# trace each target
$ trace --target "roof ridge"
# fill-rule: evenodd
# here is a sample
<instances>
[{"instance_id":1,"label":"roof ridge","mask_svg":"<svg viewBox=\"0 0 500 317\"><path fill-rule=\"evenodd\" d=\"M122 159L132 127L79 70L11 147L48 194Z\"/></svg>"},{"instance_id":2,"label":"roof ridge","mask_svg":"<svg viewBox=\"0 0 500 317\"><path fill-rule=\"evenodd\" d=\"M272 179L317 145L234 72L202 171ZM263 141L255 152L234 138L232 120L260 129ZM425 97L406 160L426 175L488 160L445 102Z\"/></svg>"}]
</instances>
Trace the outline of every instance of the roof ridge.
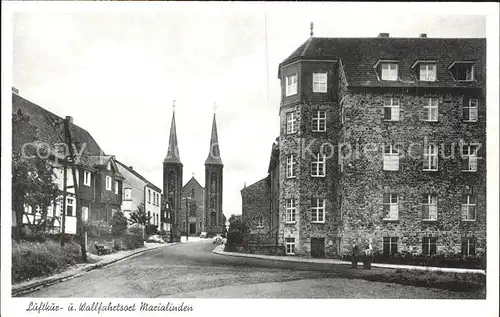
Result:
<instances>
[{"instance_id":1,"label":"roof ridge","mask_svg":"<svg viewBox=\"0 0 500 317\"><path fill-rule=\"evenodd\" d=\"M131 170L130 166L125 165L124 163L120 161L115 158L114 161L118 164L120 165L128 171L133 174L140 179L150 185L155 189L161 193L161 189L148 180L143 176L140 174L135 170L132 168Z\"/></svg>"}]
</instances>

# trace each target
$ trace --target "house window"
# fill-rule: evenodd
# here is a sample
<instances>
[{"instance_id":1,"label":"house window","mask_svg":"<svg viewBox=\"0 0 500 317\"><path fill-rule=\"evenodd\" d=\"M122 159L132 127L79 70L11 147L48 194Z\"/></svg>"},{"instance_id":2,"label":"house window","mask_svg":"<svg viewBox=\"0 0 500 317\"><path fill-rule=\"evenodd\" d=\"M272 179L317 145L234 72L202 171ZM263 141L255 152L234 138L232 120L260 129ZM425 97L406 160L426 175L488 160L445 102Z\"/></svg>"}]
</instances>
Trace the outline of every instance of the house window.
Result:
<instances>
[{"instance_id":1,"label":"house window","mask_svg":"<svg viewBox=\"0 0 500 317\"><path fill-rule=\"evenodd\" d=\"M425 194L423 197L423 201L422 205L423 209L422 219L425 220L433 220L431 221L437 220L437 211L438 213L437 204L437 195L429 194Z\"/></svg>"},{"instance_id":2,"label":"house window","mask_svg":"<svg viewBox=\"0 0 500 317\"><path fill-rule=\"evenodd\" d=\"M148 189L148 203L151 203L151 191L152 190Z\"/></svg>"},{"instance_id":3,"label":"house window","mask_svg":"<svg viewBox=\"0 0 500 317\"><path fill-rule=\"evenodd\" d=\"M289 134L297 132L298 125L295 112L290 112L286 114L286 120L287 134Z\"/></svg>"},{"instance_id":4,"label":"house window","mask_svg":"<svg viewBox=\"0 0 500 317\"><path fill-rule=\"evenodd\" d=\"M312 199L311 202L311 222L316 222L323 223L325 220L325 200L323 199Z\"/></svg>"},{"instance_id":5,"label":"house window","mask_svg":"<svg viewBox=\"0 0 500 317\"><path fill-rule=\"evenodd\" d=\"M386 98L384 101L384 120L389 121L399 121L400 117L399 99L397 98Z\"/></svg>"},{"instance_id":6,"label":"house window","mask_svg":"<svg viewBox=\"0 0 500 317\"><path fill-rule=\"evenodd\" d=\"M395 81L398 79L398 64L396 63L382 63L381 66L381 78L382 80Z\"/></svg>"},{"instance_id":7,"label":"house window","mask_svg":"<svg viewBox=\"0 0 500 317\"><path fill-rule=\"evenodd\" d=\"M291 255L295 254L295 238L285 238L286 254L291 254Z\"/></svg>"},{"instance_id":8,"label":"house window","mask_svg":"<svg viewBox=\"0 0 500 317\"><path fill-rule=\"evenodd\" d=\"M419 71L419 77L420 81L436 81L436 64L420 64Z\"/></svg>"},{"instance_id":9,"label":"house window","mask_svg":"<svg viewBox=\"0 0 500 317\"><path fill-rule=\"evenodd\" d=\"M468 221L472 221L476 220L476 195L467 194L462 196L462 220Z\"/></svg>"},{"instance_id":10,"label":"house window","mask_svg":"<svg viewBox=\"0 0 500 317\"><path fill-rule=\"evenodd\" d=\"M384 194L383 197L383 202L384 220L398 220L399 203L398 198L398 194Z\"/></svg>"},{"instance_id":11,"label":"house window","mask_svg":"<svg viewBox=\"0 0 500 317\"><path fill-rule=\"evenodd\" d=\"M286 202L286 222L288 223L292 223L296 221L296 203L295 199L287 199Z\"/></svg>"},{"instance_id":12,"label":"house window","mask_svg":"<svg viewBox=\"0 0 500 317\"><path fill-rule=\"evenodd\" d=\"M74 198L67 197L66 200L66 215L69 216L73 216L74 204L75 201Z\"/></svg>"},{"instance_id":13,"label":"house window","mask_svg":"<svg viewBox=\"0 0 500 317\"><path fill-rule=\"evenodd\" d=\"M313 92L326 93L327 91L327 73L313 73Z\"/></svg>"},{"instance_id":14,"label":"house window","mask_svg":"<svg viewBox=\"0 0 500 317\"><path fill-rule=\"evenodd\" d=\"M83 185L88 186L90 186L91 180L91 173L88 171L83 171Z\"/></svg>"},{"instance_id":15,"label":"house window","mask_svg":"<svg viewBox=\"0 0 500 317\"><path fill-rule=\"evenodd\" d=\"M112 190L112 178L110 176L106 176L106 190Z\"/></svg>"},{"instance_id":16,"label":"house window","mask_svg":"<svg viewBox=\"0 0 500 317\"><path fill-rule=\"evenodd\" d=\"M398 253L398 238L396 237L383 237L383 254L386 255L392 255Z\"/></svg>"},{"instance_id":17,"label":"house window","mask_svg":"<svg viewBox=\"0 0 500 317\"><path fill-rule=\"evenodd\" d=\"M474 256L476 253L476 238L474 237L468 237L470 238L466 238L462 239L462 254L466 256Z\"/></svg>"},{"instance_id":18,"label":"house window","mask_svg":"<svg viewBox=\"0 0 500 317\"><path fill-rule=\"evenodd\" d=\"M325 175L325 169L326 155L324 154L317 153L317 155L313 156L311 164L311 176L316 177L324 177Z\"/></svg>"},{"instance_id":19,"label":"house window","mask_svg":"<svg viewBox=\"0 0 500 317\"><path fill-rule=\"evenodd\" d=\"M297 75L296 74L292 75L286 76L286 96L289 96L297 94Z\"/></svg>"},{"instance_id":20,"label":"house window","mask_svg":"<svg viewBox=\"0 0 500 317\"><path fill-rule=\"evenodd\" d=\"M434 144L428 144L424 149L423 171L437 171L438 169L438 146Z\"/></svg>"},{"instance_id":21,"label":"house window","mask_svg":"<svg viewBox=\"0 0 500 317\"><path fill-rule=\"evenodd\" d=\"M477 164L478 156L477 158L478 147L477 145L465 144L462 148L462 169L463 171L467 171L476 172L477 170Z\"/></svg>"},{"instance_id":22,"label":"house window","mask_svg":"<svg viewBox=\"0 0 500 317\"><path fill-rule=\"evenodd\" d=\"M119 194L119 182L117 181L115 181L115 194Z\"/></svg>"},{"instance_id":23,"label":"house window","mask_svg":"<svg viewBox=\"0 0 500 317\"><path fill-rule=\"evenodd\" d=\"M422 240L422 254L427 255L432 255L436 254L437 248L437 238L433 237L423 237Z\"/></svg>"},{"instance_id":24,"label":"house window","mask_svg":"<svg viewBox=\"0 0 500 317\"><path fill-rule=\"evenodd\" d=\"M313 111L312 124L312 131L315 132L325 132L326 130L326 111L323 110Z\"/></svg>"},{"instance_id":25,"label":"house window","mask_svg":"<svg viewBox=\"0 0 500 317\"><path fill-rule=\"evenodd\" d=\"M256 224L257 228L262 228L264 226L263 223L263 217L262 215L258 215L256 220Z\"/></svg>"},{"instance_id":26,"label":"house window","mask_svg":"<svg viewBox=\"0 0 500 317\"><path fill-rule=\"evenodd\" d=\"M438 120L438 98L428 98L425 100L424 107L424 121L433 122L437 122Z\"/></svg>"},{"instance_id":27,"label":"house window","mask_svg":"<svg viewBox=\"0 0 500 317\"><path fill-rule=\"evenodd\" d=\"M287 155L287 158L286 163L287 161L286 170L286 177L288 178L292 178L296 176L295 174L296 156L295 154L289 154L291 155Z\"/></svg>"},{"instance_id":28,"label":"house window","mask_svg":"<svg viewBox=\"0 0 500 317\"><path fill-rule=\"evenodd\" d=\"M454 62L450 68L452 74L454 79L457 81L473 81L474 79L474 64L471 62Z\"/></svg>"},{"instance_id":29,"label":"house window","mask_svg":"<svg viewBox=\"0 0 500 317\"><path fill-rule=\"evenodd\" d=\"M203 227L202 222L199 222L199 228L201 231Z\"/></svg>"},{"instance_id":30,"label":"house window","mask_svg":"<svg viewBox=\"0 0 500 317\"><path fill-rule=\"evenodd\" d=\"M131 188L125 188L124 191L124 200L131 200Z\"/></svg>"},{"instance_id":31,"label":"house window","mask_svg":"<svg viewBox=\"0 0 500 317\"><path fill-rule=\"evenodd\" d=\"M477 122L478 120L478 106L479 102L477 98L469 98L465 103L464 101L463 112L463 121L468 122Z\"/></svg>"},{"instance_id":32,"label":"house window","mask_svg":"<svg viewBox=\"0 0 500 317\"><path fill-rule=\"evenodd\" d=\"M393 171L398 171L399 169L399 147L395 145L387 145L384 147L383 168L384 170Z\"/></svg>"},{"instance_id":33,"label":"house window","mask_svg":"<svg viewBox=\"0 0 500 317\"><path fill-rule=\"evenodd\" d=\"M186 221L183 221L182 224L182 228L187 230L186 223Z\"/></svg>"}]
</instances>

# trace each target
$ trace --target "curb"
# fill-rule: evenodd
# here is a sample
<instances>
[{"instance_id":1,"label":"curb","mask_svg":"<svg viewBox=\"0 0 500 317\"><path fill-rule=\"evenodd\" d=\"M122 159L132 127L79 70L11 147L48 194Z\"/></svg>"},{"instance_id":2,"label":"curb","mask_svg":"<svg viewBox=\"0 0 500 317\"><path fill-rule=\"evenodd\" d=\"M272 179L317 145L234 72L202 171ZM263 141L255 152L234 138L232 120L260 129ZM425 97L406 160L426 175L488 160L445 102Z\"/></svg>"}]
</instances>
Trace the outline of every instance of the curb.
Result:
<instances>
[{"instance_id":1,"label":"curb","mask_svg":"<svg viewBox=\"0 0 500 317\"><path fill-rule=\"evenodd\" d=\"M336 262L326 260L324 261L311 261L307 259L301 258L292 257L288 258L269 256L256 254L251 254L231 252L224 252L224 245L221 245L212 250L213 253L220 255L232 256L237 257L253 258L269 260L275 261L294 262L317 263L337 265L351 265L351 262L339 261L334 261ZM415 266L405 265L401 265L395 266L390 264L378 263L371 263L372 267L382 268L410 270L431 271L439 271L443 272L460 273L462 274L467 273L487 275L486 274L485 270L477 269L446 268L436 267ZM363 265L363 262L358 262L358 265Z\"/></svg>"},{"instance_id":2,"label":"curb","mask_svg":"<svg viewBox=\"0 0 500 317\"><path fill-rule=\"evenodd\" d=\"M150 251L164 247L176 245L181 243L174 242L163 246L151 248L143 249L138 251L134 253L129 254L121 258L115 259L108 262L98 262L94 264L91 264L86 267L81 268L79 271L64 276L53 278L48 277L47 279L23 286L16 289L15 290L13 285L11 293L12 297L18 297L23 295L28 294L43 288L78 277L85 275L85 273L93 270L103 268L107 266L128 258Z\"/></svg>"}]
</instances>

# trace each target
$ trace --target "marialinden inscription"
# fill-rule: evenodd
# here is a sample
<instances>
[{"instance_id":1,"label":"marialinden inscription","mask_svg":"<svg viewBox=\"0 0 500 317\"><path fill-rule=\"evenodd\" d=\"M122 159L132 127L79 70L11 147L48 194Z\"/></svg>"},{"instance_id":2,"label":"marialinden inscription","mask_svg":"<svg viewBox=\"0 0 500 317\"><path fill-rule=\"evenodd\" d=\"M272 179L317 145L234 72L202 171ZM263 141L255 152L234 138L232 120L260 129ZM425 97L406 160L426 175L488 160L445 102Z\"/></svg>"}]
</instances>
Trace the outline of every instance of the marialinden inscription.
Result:
<instances>
[{"instance_id":1,"label":"marialinden inscription","mask_svg":"<svg viewBox=\"0 0 500 317\"><path fill-rule=\"evenodd\" d=\"M129 305L120 303L106 302L97 301L91 302L81 302L77 304L70 303L69 305L65 306L57 304L53 302L37 302L31 301L26 311L39 313L48 312L53 312L64 311L73 312L77 311L84 312L94 312L98 313L105 312L132 312L136 311L151 312L190 312L194 310L193 306L187 305L183 302L179 304L170 302L153 304L142 302L138 305L135 303Z\"/></svg>"}]
</instances>

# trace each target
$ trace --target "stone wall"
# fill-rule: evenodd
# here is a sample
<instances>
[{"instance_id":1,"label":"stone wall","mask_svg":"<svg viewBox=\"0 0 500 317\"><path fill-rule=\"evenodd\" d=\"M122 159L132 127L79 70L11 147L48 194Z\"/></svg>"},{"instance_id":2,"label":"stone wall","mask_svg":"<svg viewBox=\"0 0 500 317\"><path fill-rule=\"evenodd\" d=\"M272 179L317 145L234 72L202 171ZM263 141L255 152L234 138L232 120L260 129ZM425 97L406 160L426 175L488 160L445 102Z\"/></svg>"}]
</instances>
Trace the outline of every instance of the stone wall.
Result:
<instances>
[{"instance_id":1,"label":"stone wall","mask_svg":"<svg viewBox=\"0 0 500 317\"><path fill-rule=\"evenodd\" d=\"M271 205L270 194L270 178L266 177L251 185L246 187L241 191L242 199L242 219L246 222L250 229L250 234L259 236L261 240L268 242L271 223L271 216L270 209ZM258 218L262 216L262 226L258 226Z\"/></svg>"}]
</instances>

